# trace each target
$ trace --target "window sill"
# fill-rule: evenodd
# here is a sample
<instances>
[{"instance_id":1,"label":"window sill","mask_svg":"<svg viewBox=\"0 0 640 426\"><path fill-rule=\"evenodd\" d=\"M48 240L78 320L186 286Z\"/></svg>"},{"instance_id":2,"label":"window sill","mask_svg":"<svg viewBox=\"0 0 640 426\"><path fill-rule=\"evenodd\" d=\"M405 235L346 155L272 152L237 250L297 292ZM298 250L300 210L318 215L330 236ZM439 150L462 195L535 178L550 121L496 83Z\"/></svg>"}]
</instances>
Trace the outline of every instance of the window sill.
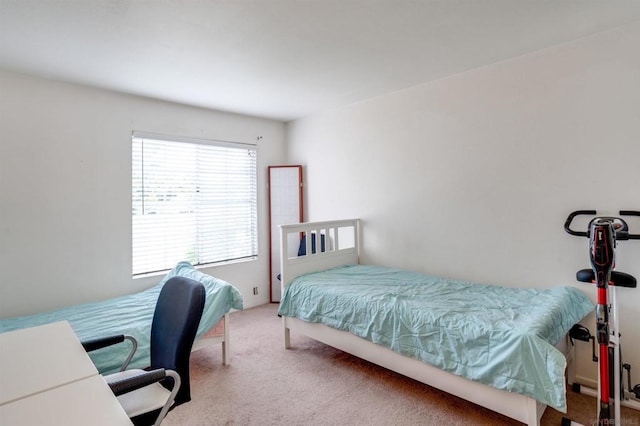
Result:
<instances>
[{"instance_id":1,"label":"window sill","mask_svg":"<svg viewBox=\"0 0 640 426\"><path fill-rule=\"evenodd\" d=\"M215 268L241 263L250 262L256 261L258 257L255 256L245 258L232 260L195 265L194 268L198 269L202 269ZM166 269L168 270L157 271L132 275L133 280L138 279L152 277L161 277L167 274L171 269Z\"/></svg>"}]
</instances>

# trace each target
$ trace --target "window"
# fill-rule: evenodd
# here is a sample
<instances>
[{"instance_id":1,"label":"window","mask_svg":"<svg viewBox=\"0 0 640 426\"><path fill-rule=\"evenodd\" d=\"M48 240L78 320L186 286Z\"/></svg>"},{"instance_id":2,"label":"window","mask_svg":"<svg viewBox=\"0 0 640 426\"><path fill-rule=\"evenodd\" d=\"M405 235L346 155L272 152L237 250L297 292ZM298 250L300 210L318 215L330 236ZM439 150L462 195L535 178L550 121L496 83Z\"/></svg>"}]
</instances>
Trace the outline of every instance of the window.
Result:
<instances>
[{"instance_id":1,"label":"window","mask_svg":"<svg viewBox=\"0 0 640 426\"><path fill-rule=\"evenodd\" d=\"M134 275L171 269L179 261L185 260L198 265L257 257L257 207L256 148L252 145L145 135L134 132L132 139L132 229L133 251L132 262Z\"/></svg>"}]
</instances>

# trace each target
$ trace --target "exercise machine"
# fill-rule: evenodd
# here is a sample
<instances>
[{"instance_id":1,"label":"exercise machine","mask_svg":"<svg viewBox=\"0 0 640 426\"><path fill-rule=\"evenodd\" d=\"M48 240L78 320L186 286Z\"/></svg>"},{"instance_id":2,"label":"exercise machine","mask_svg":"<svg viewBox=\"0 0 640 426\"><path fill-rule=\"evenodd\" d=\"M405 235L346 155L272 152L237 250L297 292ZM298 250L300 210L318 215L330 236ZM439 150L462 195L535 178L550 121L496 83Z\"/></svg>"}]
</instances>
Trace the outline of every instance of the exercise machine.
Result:
<instances>
[{"instance_id":1,"label":"exercise machine","mask_svg":"<svg viewBox=\"0 0 640 426\"><path fill-rule=\"evenodd\" d=\"M567 218L563 229L571 235L588 238L591 268L578 271L576 277L578 281L596 284L597 302L595 313L596 321L595 336L592 336L588 328L578 324L573 327L569 334L572 339L592 343L592 360L598 363L598 388L595 395L598 399L598 425L611 425L622 424L620 414L621 401L630 401L639 403L636 408L640 408L640 383L632 387L631 380L631 365L622 363L616 293L616 288L637 288L636 277L615 270L615 251L618 241L627 240L640 240L640 234L630 234L628 224L622 217L598 216L596 210L580 210L572 212ZM571 228L572 221L579 215L592 216L587 231L577 231ZM620 216L640 216L640 211L623 210L619 212ZM571 389L578 392L590 393L580 385L574 384ZM627 388L624 384L623 369L627 371ZM562 424L568 424L565 418Z\"/></svg>"}]
</instances>

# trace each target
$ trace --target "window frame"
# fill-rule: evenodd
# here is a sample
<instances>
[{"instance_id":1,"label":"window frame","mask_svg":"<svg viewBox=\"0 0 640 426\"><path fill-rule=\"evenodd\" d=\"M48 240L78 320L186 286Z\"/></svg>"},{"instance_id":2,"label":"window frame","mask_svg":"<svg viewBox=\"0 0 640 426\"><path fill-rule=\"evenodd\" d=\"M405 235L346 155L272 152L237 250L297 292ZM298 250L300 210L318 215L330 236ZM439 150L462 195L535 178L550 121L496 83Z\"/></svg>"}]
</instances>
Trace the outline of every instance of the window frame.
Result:
<instances>
[{"instance_id":1,"label":"window frame","mask_svg":"<svg viewBox=\"0 0 640 426\"><path fill-rule=\"evenodd\" d=\"M169 270L179 261L186 260L198 267L203 267L254 260L257 258L259 250L258 189L258 147L256 143L247 143L166 135L156 133L133 131L131 135L131 212L132 216L131 231L131 245L132 277L138 277L157 274ZM228 152L238 154L237 150L246 151L253 159L246 164L242 164L242 170L250 172L241 175L247 179L246 191L248 198L239 204L249 213L241 215L246 221L240 226L246 229L243 238L243 255L229 255L221 257L202 257L202 252L208 248L210 252L221 248L215 237L202 231L203 226L217 221L201 221L197 220L193 231L198 236L191 242L196 259L183 258L161 259L165 255L159 254L151 264L140 261L144 258L140 253L141 248L136 246L144 236L136 222L136 217L144 217L145 213L136 214L136 203L140 203L138 208L149 202L145 200L144 172L146 159L136 157L136 148L143 157L145 140L154 143L171 144L174 149L179 149L180 144L191 144L184 151L192 150L197 153L202 147L206 152L207 147L232 149ZM199 198L201 190L207 179L202 176L214 176L197 172L193 182L194 198ZM234 194L227 183L226 192L223 197L227 212L231 203L230 195ZM179 211L176 216L181 217L183 213L192 213L197 217L207 208L200 206L200 210ZM229 232L229 218L236 217L231 212L220 221L227 224L225 229ZM210 236L210 243L201 243L201 240L207 240L206 234ZM189 206L197 209L201 200ZM154 217L166 216L168 212L163 212ZM171 243L162 246L172 248ZM197 157L203 154L193 154ZM136 194L136 188L141 191ZM226 254L232 253L227 249ZM166 186L166 193L170 193Z\"/></svg>"}]
</instances>

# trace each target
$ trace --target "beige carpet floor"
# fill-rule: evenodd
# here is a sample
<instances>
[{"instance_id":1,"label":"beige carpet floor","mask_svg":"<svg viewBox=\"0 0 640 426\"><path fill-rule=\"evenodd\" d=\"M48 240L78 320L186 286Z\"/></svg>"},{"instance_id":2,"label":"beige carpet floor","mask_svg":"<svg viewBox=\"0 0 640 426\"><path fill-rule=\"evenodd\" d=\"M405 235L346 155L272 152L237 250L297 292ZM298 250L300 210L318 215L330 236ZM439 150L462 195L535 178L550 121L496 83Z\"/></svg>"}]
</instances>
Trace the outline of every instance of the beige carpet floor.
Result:
<instances>
[{"instance_id":1,"label":"beige carpet floor","mask_svg":"<svg viewBox=\"0 0 640 426\"><path fill-rule=\"evenodd\" d=\"M162 425L385 425L520 425L520 423L315 341L292 333L292 349L283 349L281 320L276 315L277 305L269 304L231 314L231 363L228 367L221 364L221 351L218 346L193 353L191 358L192 390L192 401L176 408L168 414ZM593 424L596 410L595 398L575 394L568 391L569 417L584 424ZM548 407L542 419L542 425L560 425L563 414ZM640 412L623 409L623 425L640 425Z\"/></svg>"}]
</instances>

